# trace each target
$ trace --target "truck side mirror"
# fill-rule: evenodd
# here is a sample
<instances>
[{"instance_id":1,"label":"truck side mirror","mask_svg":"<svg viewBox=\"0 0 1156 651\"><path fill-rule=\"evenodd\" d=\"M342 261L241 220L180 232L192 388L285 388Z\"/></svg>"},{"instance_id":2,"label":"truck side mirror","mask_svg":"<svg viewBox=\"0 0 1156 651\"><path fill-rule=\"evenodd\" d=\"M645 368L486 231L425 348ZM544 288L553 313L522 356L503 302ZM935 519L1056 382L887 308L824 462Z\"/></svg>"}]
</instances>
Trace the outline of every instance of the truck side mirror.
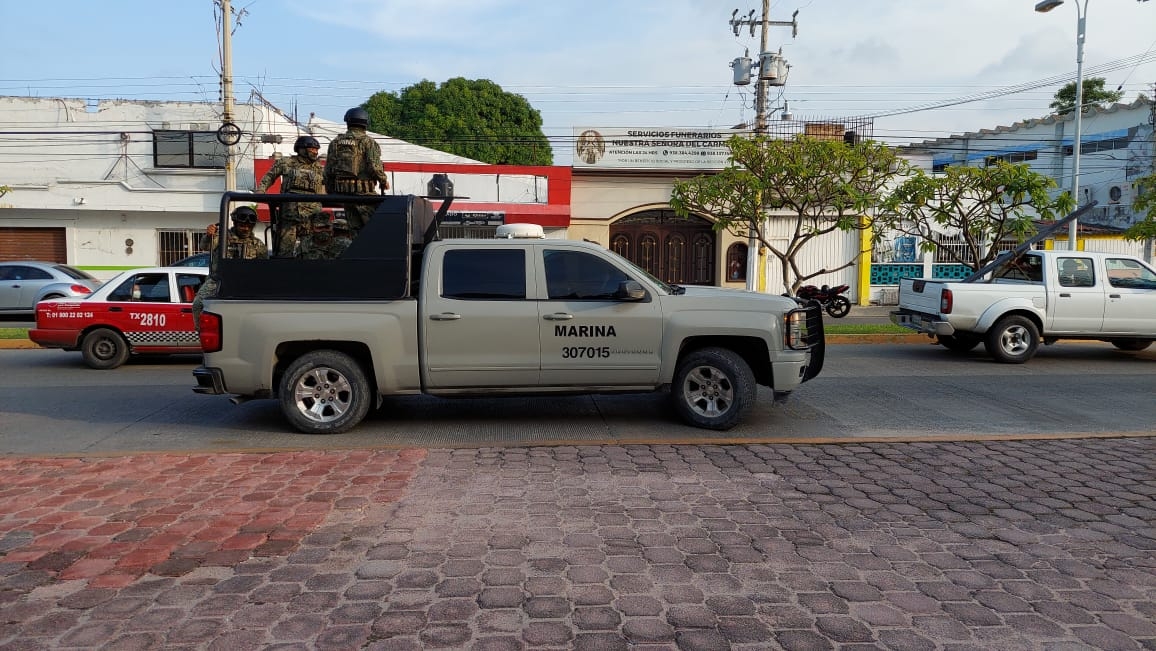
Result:
<instances>
[{"instance_id":1,"label":"truck side mirror","mask_svg":"<svg viewBox=\"0 0 1156 651\"><path fill-rule=\"evenodd\" d=\"M621 282L615 295L617 299L625 301L639 301L644 299L646 295L645 290L641 284L633 280L626 280Z\"/></svg>"}]
</instances>

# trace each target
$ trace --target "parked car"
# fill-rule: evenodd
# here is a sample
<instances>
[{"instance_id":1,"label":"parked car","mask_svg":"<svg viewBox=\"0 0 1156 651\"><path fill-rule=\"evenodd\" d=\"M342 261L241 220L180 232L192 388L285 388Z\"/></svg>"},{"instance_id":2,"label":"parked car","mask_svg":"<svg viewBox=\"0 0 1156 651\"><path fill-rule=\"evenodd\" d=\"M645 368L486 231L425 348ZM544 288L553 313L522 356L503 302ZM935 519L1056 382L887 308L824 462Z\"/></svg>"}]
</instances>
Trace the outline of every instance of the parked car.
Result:
<instances>
[{"instance_id":1,"label":"parked car","mask_svg":"<svg viewBox=\"0 0 1156 651\"><path fill-rule=\"evenodd\" d=\"M36 304L36 326L29 331L29 338L40 346L71 351L80 350L85 364L94 369L112 369L120 366L133 354L159 354L200 353L201 349L192 314L192 303L197 291L207 276L208 269L195 267L158 267L126 271L110 280L87 298L46 300Z\"/></svg>"},{"instance_id":2,"label":"parked car","mask_svg":"<svg viewBox=\"0 0 1156 651\"><path fill-rule=\"evenodd\" d=\"M85 297L101 286L102 281L81 270L64 264L36 261L2 261L0 265L0 314L33 314L36 305L39 301L52 298Z\"/></svg>"},{"instance_id":3,"label":"parked car","mask_svg":"<svg viewBox=\"0 0 1156 651\"><path fill-rule=\"evenodd\" d=\"M171 266L180 267L208 267L210 262L209 252L202 252L184 258L173 263Z\"/></svg>"}]
</instances>

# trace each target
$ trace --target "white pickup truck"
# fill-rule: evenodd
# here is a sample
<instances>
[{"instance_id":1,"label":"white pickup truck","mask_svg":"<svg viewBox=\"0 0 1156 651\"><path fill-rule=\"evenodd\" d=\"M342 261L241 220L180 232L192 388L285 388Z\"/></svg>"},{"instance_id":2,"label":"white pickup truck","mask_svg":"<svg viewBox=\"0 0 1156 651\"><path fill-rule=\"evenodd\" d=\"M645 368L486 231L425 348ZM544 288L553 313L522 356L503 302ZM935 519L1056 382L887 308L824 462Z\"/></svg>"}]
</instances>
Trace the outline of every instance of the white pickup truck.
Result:
<instances>
[{"instance_id":1,"label":"white pickup truck","mask_svg":"<svg viewBox=\"0 0 1156 651\"><path fill-rule=\"evenodd\" d=\"M682 287L661 282L606 248L585 241L535 238L439 240L438 219L426 198L392 196L382 200L372 218L339 258L318 260L287 258L239 260L220 257L212 270L219 283L217 296L206 299L199 326L205 361L194 372L197 393L235 395L234 401L277 397L287 421L304 433L337 433L353 428L384 395L429 394L445 397L482 395L611 393L670 390L677 413L693 426L723 430L737 425L755 401L757 385L768 386L779 400L821 371L825 344L820 307L785 297L709 287ZM222 202L221 228L231 202L277 202L277 196L227 193ZM367 198L290 195L299 201L375 201ZM275 228L268 249L277 251Z\"/></svg>"},{"instance_id":2,"label":"white pickup truck","mask_svg":"<svg viewBox=\"0 0 1156 651\"><path fill-rule=\"evenodd\" d=\"M1156 270L1133 256L1118 254L1028 249L1004 260L982 277L959 283L907 278L900 281L899 309L891 313L891 320L898 325L936 336L940 344L953 351L966 353L982 342L993 359L1007 363L1024 363L1033 357L1041 343L1050 344L1059 339L1103 340L1127 352L1145 350L1156 338Z\"/></svg>"}]
</instances>

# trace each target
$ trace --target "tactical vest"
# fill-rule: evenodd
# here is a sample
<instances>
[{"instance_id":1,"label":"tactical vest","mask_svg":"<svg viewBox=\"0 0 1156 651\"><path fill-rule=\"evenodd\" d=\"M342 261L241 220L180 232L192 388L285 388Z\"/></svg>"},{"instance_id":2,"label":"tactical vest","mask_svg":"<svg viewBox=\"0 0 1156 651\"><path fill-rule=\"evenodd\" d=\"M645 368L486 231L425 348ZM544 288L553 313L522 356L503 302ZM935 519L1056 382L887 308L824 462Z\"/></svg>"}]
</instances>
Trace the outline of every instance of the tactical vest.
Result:
<instances>
[{"instance_id":1,"label":"tactical vest","mask_svg":"<svg viewBox=\"0 0 1156 651\"><path fill-rule=\"evenodd\" d=\"M352 180L361 178L362 154L360 143L355 136L346 133L338 136L332 141L326 165L331 171L333 178L337 180Z\"/></svg>"}]
</instances>

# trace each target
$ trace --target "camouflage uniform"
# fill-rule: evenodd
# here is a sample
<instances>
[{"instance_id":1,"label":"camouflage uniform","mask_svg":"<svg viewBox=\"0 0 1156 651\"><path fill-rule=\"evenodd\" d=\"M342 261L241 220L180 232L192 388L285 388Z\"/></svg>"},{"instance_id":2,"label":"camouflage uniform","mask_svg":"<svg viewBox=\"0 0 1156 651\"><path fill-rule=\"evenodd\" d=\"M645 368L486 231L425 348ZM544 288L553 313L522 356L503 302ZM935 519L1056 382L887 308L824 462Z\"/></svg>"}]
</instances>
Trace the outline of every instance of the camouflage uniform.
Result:
<instances>
[{"instance_id":1,"label":"camouflage uniform","mask_svg":"<svg viewBox=\"0 0 1156 651\"><path fill-rule=\"evenodd\" d=\"M192 304L192 311L195 327L199 333L199 320L203 310L203 299L215 295L219 284L215 278L217 263L219 236L206 234L202 239L202 248L207 248L210 252L210 268L212 273L201 285ZM227 247L227 258L248 259L267 258L268 254L266 244L252 233L247 237L240 237L232 227L228 232Z\"/></svg>"},{"instance_id":2,"label":"camouflage uniform","mask_svg":"<svg viewBox=\"0 0 1156 651\"><path fill-rule=\"evenodd\" d=\"M282 181L281 194L323 194L325 190L323 179L323 166L318 160L311 161L301 155L279 158L256 186L257 193L264 193L280 177ZM280 207L279 234L277 255L281 257L291 257L295 251L298 239L307 230L309 220L313 214L320 212L322 208L321 204L316 202L304 202L300 203L282 203Z\"/></svg>"},{"instance_id":3,"label":"camouflage uniform","mask_svg":"<svg viewBox=\"0 0 1156 651\"><path fill-rule=\"evenodd\" d=\"M341 218L333 220L334 239L342 245L344 251L352 242L347 220Z\"/></svg>"},{"instance_id":4,"label":"camouflage uniform","mask_svg":"<svg viewBox=\"0 0 1156 651\"><path fill-rule=\"evenodd\" d=\"M298 257L308 260L329 259L335 259L343 253L348 244L333 236L328 215L321 213L313 216L312 223L313 227L324 226L325 230L312 230L310 234L301 239L299 245Z\"/></svg>"},{"instance_id":5,"label":"camouflage uniform","mask_svg":"<svg viewBox=\"0 0 1156 651\"><path fill-rule=\"evenodd\" d=\"M379 144L367 134L365 128L350 125L347 131L330 142L327 150L326 165L324 171L324 185L328 193L370 196L378 196L377 185L383 192L389 188L388 177L384 171ZM375 210L376 204L348 204L344 206L346 219L354 236L365 225ZM338 160L348 160L340 165Z\"/></svg>"}]
</instances>

